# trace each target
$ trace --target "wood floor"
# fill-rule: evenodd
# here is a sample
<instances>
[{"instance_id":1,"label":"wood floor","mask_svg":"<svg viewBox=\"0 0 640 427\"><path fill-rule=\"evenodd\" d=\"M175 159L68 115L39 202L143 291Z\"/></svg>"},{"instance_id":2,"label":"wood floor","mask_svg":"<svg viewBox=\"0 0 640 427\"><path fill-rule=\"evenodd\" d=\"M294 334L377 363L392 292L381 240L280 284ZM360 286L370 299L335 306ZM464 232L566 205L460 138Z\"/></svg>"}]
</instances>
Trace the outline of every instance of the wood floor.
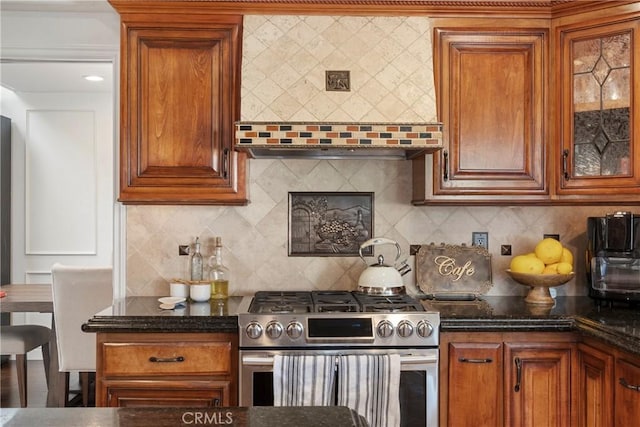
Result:
<instances>
[{"instance_id":1,"label":"wood floor","mask_svg":"<svg viewBox=\"0 0 640 427\"><path fill-rule=\"evenodd\" d=\"M47 393L47 388L43 364L41 360L29 360L27 363L27 374L28 378L27 395L27 401L28 407L46 407ZM18 389L15 360L10 360L2 364L0 369L1 373L0 380L1 382L0 407L7 408L20 408L20 403Z\"/></svg>"},{"instance_id":2,"label":"wood floor","mask_svg":"<svg viewBox=\"0 0 640 427\"><path fill-rule=\"evenodd\" d=\"M47 388L43 362L40 360L29 360L27 363L27 373L28 379L27 394L27 407L40 408L46 407L47 395ZM0 382L1 386L0 399L0 408L20 408L20 403L16 371L16 364L15 360L10 360L1 364L0 373ZM77 374L70 377L70 388L73 390L78 390L79 386ZM90 402L91 406L94 402Z\"/></svg>"}]
</instances>

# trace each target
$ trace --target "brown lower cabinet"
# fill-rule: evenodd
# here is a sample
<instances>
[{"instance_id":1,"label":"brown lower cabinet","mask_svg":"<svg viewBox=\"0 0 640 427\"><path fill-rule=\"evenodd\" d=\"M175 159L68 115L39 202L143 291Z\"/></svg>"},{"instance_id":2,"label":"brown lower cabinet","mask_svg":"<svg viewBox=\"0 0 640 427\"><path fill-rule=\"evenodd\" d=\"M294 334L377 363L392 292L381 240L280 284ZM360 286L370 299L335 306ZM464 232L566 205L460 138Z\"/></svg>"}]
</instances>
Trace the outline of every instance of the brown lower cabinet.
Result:
<instances>
[{"instance_id":1,"label":"brown lower cabinet","mask_svg":"<svg viewBox=\"0 0 640 427\"><path fill-rule=\"evenodd\" d=\"M640 357L635 356L607 345L594 339L586 338L578 347L578 367L577 371L578 381L578 426L605 427L611 426L620 427L638 425L640 418Z\"/></svg>"},{"instance_id":2,"label":"brown lower cabinet","mask_svg":"<svg viewBox=\"0 0 640 427\"><path fill-rule=\"evenodd\" d=\"M512 426L553 426L564 427L572 425L571 365L576 343L576 335L569 333L512 332L507 333L493 332L441 333L440 412L440 425L481 427Z\"/></svg>"},{"instance_id":3,"label":"brown lower cabinet","mask_svg":"<svg viewBox=\"0 0 640 427\"><path fill-rule=\"evenodd\" d=\"M640 418L640 358L602 341L576 333L564 332L454 332L441 334L440 395L440 426L471 427L519 426L538 427L556 426L597 427L625 427L638 425Z\"/></svg>"},{"instance_id":4,"label":"brown lower cabinet","mask_svg":"<svg viewBox=\"0 0 640 427\"><path fill-rule=\"evenodd\" d=\"M237 375L238 371L237 334L219 333L97 333L96 406L105 407L143 407L156 406L189 407L237 406Z\"/></svg>"}]
</instances>

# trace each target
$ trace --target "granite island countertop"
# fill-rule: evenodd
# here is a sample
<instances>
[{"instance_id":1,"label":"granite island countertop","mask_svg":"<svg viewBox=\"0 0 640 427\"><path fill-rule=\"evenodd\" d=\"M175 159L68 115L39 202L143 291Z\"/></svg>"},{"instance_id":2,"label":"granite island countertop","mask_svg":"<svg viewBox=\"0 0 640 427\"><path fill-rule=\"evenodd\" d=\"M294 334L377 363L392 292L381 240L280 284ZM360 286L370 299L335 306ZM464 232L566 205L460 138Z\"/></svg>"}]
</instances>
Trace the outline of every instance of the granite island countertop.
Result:
<instances>
[{"instance_id":1,"label":"granite island countertop","mask_svg":"<svg viewBox=\"0 0 640 427\"><path fill-rule=\"evenodd\" d=\"M188 301L170 310L161 309L158 297L146 296L133 296L115 300L112 306L96 314L81 326L84 332L195 332L238 333L238 313L247 309L242 306L243 300L247 302L247 297L230 297L224 301L190 302Z\"/></svg>"},{"instance_id":2,"label":"granite island countertop","mask_svg":"<svg viewBox=\"0 0 640 427\"><path fill-rule=\"evenodd\" d=\"M598 306L591 298L584 296L557 297L554 306L540 306L527 304L521 296L488 296L474 301L439 301L424 299L420 301L426 309L440 311L441 332L468 331L542 331L551 332L576 331L597 338L640 356L640 308ZM83 331L88 332L216 332L238 333L238 314L246 311L251 297L230 297L223 305L217 302L187 303L183 307L172 310L161 310L157 297L138 296L116 300L112 306L96 314L83 325Z\"/></svg>"},{"instance_id":3,"label":"granite island countertop","mask_svg":"<svg viewBox=\"0 0 640 427\"><path fill-rule=\"evenodd\" d=\"M171 427L191 425L223 425L241 427L291 427L303 425L307 427L364 427L368 425L364 419L349 408L337 406L328 406L324 407L264 407L204 408L3 408L0 414L0 425L7 427L43 426L52 427L85 427L89 426L112 427Z\"/></svg>"}]
</instances>

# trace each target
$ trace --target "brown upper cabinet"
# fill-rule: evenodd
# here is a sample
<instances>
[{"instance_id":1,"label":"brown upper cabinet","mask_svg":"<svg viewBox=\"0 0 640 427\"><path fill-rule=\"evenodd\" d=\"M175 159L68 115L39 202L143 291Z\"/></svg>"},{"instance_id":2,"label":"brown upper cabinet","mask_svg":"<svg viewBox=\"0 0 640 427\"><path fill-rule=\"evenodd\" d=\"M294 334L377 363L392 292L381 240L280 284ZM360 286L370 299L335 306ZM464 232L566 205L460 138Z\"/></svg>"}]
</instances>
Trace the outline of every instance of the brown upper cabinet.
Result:
<instances>
[{"instance_id":1,"label":"brown upper cabinet","mask_svg":"<svg viewBox=\"0 0 640 427\"><path fill-rule=\"evenodd\" d=\"M310 0L268 1L108 0L121 16L120 202L127 203L184 204L247 204L246 156L234 150L234 123L240 117L240 79L242 40L242 18L243 14L418 15L433 17L434 39L434 72L440 120L444 126L444 150L413 160L413 204L553 204L610 203L640 204L640 120L636 101L640 98L640 1L561 0L492 2L477 0L418 0L414 2Z\"/></svg>"},{"instance_id":2,"label":"brown upper cabinet","mask_svg":"<svg viewBox=\"0 0 640 427\"><path fill-rule=\"evenodd\" d=\"M637 109L640 92L640 14L624 14L597 17L557 26L555 30L556 54L558 60L555 77L558 85L557 130L558 149L554 153L560 172L557 176L556 191L560 199L590 199L624 201L638 201L640 193L640 116Z\"/></svg>"},{"instance_id":3,"label":"brown upper cabinet","mask_svg":"<svg viewBox=\"0 0 640 427\"><path fill-rule=\"evenodd\" d=\"M239 117L240 64L242 36L242 15L217 15L189 13L188 5L179 10L158 8L137 12L133 3L122 3L117 9L121 16L121 90L120 201L126 204L217 204L240 205L247 203L245 176L245 154L234 152L234 123Z\"/></svg>"},{"instance_id":4,"label":"brown upper cabinet","mask_svg":"<svg viewBox=\"0 0 640 427\"><path fill-rule=\"evenodd\" d=\"M416 179L414 191L419 189L422 176L430 173L424 186L424 193L429 202L466 203L476 201L496 202L500 201L511 202L515 199L543 200L549 197L545 172L546 108L544 102L547 77L547 62L548 30L543 28L468 28L436 28L434 32L434 73L436 82L439 118L444 124L444 147L441 151L414 161Z\"/></svg>"},{"instance_id":5,"label":"brown upper cabinet","mask_svg":"<svg viewBox=\"0 0 640 427\"><path fill-rule=\"evenodd\" d=\"M640 203L640 127L637 104L640 94L640 2L611 2L566 2L562 8L550 7L548 19L530 18L505 19L504 15L437 19L434 25L434 72L437 90L439 118L444 124L444 147L442 151L413 160L413 204L636 204Z\"/></svg>"}]
</instances>

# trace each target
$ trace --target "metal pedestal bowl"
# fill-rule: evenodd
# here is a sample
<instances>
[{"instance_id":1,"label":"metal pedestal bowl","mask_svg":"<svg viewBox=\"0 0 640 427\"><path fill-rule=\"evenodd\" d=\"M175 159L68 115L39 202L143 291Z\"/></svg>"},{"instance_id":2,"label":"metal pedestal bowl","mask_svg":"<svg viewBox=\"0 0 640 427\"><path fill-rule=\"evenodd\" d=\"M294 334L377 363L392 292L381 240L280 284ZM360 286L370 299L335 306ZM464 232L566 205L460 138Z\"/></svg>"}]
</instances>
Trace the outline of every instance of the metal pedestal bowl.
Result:
<instances>
[{"instance_id":1,"label":"metal pedestal bowl","mask_svg":"<svg viewBox=\"0 0 640 427\"><path fill-rule=\"evenodd\" d=\"M549 288L562 285L572 280L575 276L574 272L566 274L530 274L514 272L510 270L506 270L507 274L517 283L531 287L531 289L525 299L526 302L532 304L549 305L553 305L555 302L550 293Z\"/></svg>"}]
</instances>

